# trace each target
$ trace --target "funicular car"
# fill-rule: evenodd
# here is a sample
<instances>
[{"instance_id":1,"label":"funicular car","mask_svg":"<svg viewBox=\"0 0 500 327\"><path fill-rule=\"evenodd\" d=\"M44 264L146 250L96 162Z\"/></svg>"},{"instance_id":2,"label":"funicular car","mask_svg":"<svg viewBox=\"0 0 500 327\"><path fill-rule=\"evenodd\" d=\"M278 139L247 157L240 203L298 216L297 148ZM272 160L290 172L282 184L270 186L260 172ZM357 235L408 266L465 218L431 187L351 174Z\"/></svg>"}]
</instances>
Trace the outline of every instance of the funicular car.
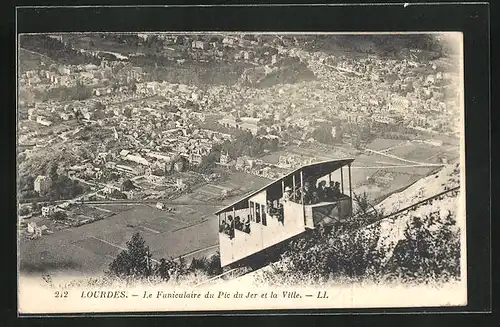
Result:
<instances>
[{"instance_id":1,"label":"funicular car","mask_svg":"<svg viewBox=\"0 0 500 327\"><path fill-rule=\"evenodd\" d=\"M215 213L219 220L219 240L221 263L223 267L232 264L298 235L310 229L331 225L344 220L352 216L352 199L351 166L354 159L342 159L326 161L305 165L276 180Z\"/></svg>"}]
</instances>

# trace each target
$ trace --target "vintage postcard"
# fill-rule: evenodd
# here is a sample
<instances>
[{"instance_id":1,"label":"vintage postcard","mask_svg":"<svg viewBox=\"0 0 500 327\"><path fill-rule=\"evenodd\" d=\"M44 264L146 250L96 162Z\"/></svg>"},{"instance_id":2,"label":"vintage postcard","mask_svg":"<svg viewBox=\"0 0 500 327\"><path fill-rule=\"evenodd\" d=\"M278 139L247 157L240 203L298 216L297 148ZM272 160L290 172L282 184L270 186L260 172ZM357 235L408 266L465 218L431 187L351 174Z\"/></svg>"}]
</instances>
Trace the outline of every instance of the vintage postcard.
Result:
<instances>
[{"instance_id":1,"label":"vintage postcard","mask_svg":"<svg viewBox=\"0 0 500 327\"><path fill-rule=\"evenodd\" d=\"M17 174L18 186L18 304L20 313L169 312L236 310L438 307L467 305L464 128L463 41L459 32L393 33L331 33L141 32L131 33L87 33L21 34L18 38Z\"/></svg>"}]
</instances>

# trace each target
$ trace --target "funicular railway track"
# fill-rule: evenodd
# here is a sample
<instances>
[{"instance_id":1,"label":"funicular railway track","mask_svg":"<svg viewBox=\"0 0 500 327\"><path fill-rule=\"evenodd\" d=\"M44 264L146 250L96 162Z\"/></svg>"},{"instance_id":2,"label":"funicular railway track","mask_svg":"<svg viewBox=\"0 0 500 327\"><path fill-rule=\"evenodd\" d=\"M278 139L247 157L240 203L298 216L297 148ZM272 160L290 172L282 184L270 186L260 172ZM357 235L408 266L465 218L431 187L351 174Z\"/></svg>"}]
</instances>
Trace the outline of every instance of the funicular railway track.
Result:
<instances>
[{"instance_id":1,"label":"funicular railway track","mask_svg":"<svg viewBox=\"0 0 500 327\"><path fill-rule=\"evenodd\" d=\"M436 194L414 203L408 206L391 213L380 218L366 225L356 228L357 229L365 228L382 220L388 218L393 217L405 212L409 211L426 203L449 193L455 192L459 190L461 186L457 186L450 189L448 189ZM251 268L247 266L233 268L219 275L215 276L196 285L195 287L208 284L209 283L224 277L231 279L235 279L241 277L264 267L266 265L262 265L256 268Z\"/></svg>"},{"instance_id":2,"label":"funicular railway track","mask_svg":"<svg viewBox=\"0 0 500 327\"><path fill-rule=\"evenodd\" d=\"M395 216L401 213L408 211L421 205L427 202L431 201L444 195L458 190L460 189L460 186L457 186L446 190L424 199L414 203L408 206L391 213L382 217L371 223L372 224L384 219ZM368 212L366 213L371 213L375 211L372 209L372 210Z\"/></svg>"}]
</instances>

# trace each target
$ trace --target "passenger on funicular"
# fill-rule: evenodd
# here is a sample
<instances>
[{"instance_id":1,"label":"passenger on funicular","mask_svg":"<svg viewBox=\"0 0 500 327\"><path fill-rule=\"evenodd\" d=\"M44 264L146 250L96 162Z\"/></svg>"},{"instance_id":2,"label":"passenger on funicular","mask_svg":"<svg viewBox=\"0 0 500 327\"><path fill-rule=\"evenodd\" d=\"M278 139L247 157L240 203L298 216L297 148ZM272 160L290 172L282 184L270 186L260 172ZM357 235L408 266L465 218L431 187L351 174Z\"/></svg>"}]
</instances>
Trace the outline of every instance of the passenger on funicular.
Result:
<instances>
[{"instance_id":1,"label":"passenger on funicular","mask_svg":"<svg viewBox=\"0 0 500 327\"><path fill-rule=\"evenodd\" d=\"M342 197L342 193L340 189L340 184L339 182L335 182L334 191L334 198L336 199L340 199L338 198Z\"/></svg>"},{"instance_id":2,"label":"passenger on funicular","mask_svg":"<svg viewBox=\"0 0 500 327\"><path fill-rule=\"evenodd\" d=\"M292 189L291 201L296 203L301 204L301 189L300 187L296 187L293 191Z\"/></svg>"},{"instance_id":3,"label":"passenger on funicular","mask_svg":"<svg viewBox=\"0 0 500 327\"><path fill-rule=\"evenodd\" d=\"M289 201L293 201L292 191L292 187L287 186L284 190L283 196L278 200L278 207L275 212L275 216L276 216L279 222L283 223L284 219L284 210L283 206L285 202Z\"/></svg>"},{"instance_id":4,"label":"passenger on funicular","mask_svg":"<svg viewBox=\"0 0 500 327\"><path fill-rule=\"evenodd\" d=\"M227 223L224 221L222 221L219 227L219 232L222 233L226 231L227 227Z\"/></svg>"},{"instance_id":5,"label":"passenger on funicular","mask_svg":"<svg viewBox=\"0 0 500 327\"><path fill-rule=\"evenodd\" d=\"M277 217L279 213L280 209L280 204L279 204L282 199L277 200L279 201L275 201L267 200L266 211L267 215L273 217Z\"/></svg>"},{"instance_id":6,"label":"passenger on funicular","mask_svg":"<svg viewBox=\"0 0 500 327\"><path fill-rule=\"evenodd\" d=\"M330 201L334 200L335 196L335 185L334 181L330 181L329 185L325 190L325 196L328 201Z\"/></svg>"},{"instance_id":7,"label":"passenger on funicular","mask_svg":"<svg viewBox=\"0 0 500 327\"><path fill-rule=\"evenodd\" d=\"M331 181L330 184L330 185L326 190L326 195L327 201L337 201L342 195L340 188L340 183Z\"/></svg>"},{"instance_id":8,"label":"passenger on funicular","mask_svg":"<svg viewBox=\"0 0 500 327\"><path fill-rule=\"evenodd\" d=\"M278 204L277 215L276 215L279 222L283 223L284 221L284 212L283 205L284 204L280 203Z\"/></svg>"},{"instance_id":9,"label":"passenger on funicular","mask_svg":"<svg viewBox=\"0 0 500 327\"><path fill-rule=\"evenodd\" d=\"M230 214L228 217L228 222L224 231L228 236L229 234L230 239L234 238L234 229L235 225L233 219L233 218Z\"/></svg>"},{"instance_id":10,"label":"passenger on funicular","mask_svg":"<svg viewBox=\"0 0 500 327\"><path fill-rule=\"evenodd\" d=\"M327 197L326 194L327 192L326 181L322 180L324 181L320 181L320 182L317 189L317 196L319 201L317 202L327 201Z\"/></svg>"},{"instance_id":11,"label":"passenger on funicular","mask_svg":"<svg viewBox=\"0 0 500 327\"><path fill-rule=\"evenodd\" d=\"M243 223L238 215L236 218L235 216L235 228L241 231L243 230Z\"/></svg>"},{"instance_id":12,"label":"passenger on funicular","mask_svg":"<svg viewBox=\"0 0 500 327\"><path fill-rule=\"evenodd\" d=\"M283 195L281 199L279 200L283 203L290 200L291 199L291 195L292 191L291 187L287 186L288 187L285 187Z\"/></svg>"},{"instance_id":13,"label":"passenger on funicular","mask_svg":"<svg viewBox=\"0 0 500 327\"><path fill-rule=\"evenodd\" d=\"M313 200L313 190L310 183L309 182L305 182L301 192L303 195L303 200L305 205L307 205L312 204Z\"/></svg>"},{"instance_id":14,"label":"passenger on funicular","mask_svg":"<svg viewBox=\"0 0 500 327\"><path fill-rule=\"evenodd\" d=\"M243 232L250 233L250 216L248 215L243 227Z\"/></svg>"},{"instance_id":15,"label":"passenger on funicular","mask_svg":"<svg viewBox=\"0 0 500 327\"><path fill-rule=\"evenodd\" d=\"M327 187L326 181L320 181L317 187L314 187L315 183L309 181L304 182L304 187L300 188L301 197L303 193L304 204L308 205L312 204L316 204L325 201L325 202L336 201L340 199L343 196L340 190L340 183L331 181L329 187ZM297 203L301 203L300 199Z\"/></svg>"},{"instance_id":16,"label":"passenger on funicular","mask_svg":"<svg viewBox=\"0 0 500 327\"><path fill-rule=\"evenodd\" d=\"M267 200L266 205L266 211L267 215L271 215L272 217L273 213L273 208L274 210L273 204L271 200Z\"/></svg>"}]
</instances>

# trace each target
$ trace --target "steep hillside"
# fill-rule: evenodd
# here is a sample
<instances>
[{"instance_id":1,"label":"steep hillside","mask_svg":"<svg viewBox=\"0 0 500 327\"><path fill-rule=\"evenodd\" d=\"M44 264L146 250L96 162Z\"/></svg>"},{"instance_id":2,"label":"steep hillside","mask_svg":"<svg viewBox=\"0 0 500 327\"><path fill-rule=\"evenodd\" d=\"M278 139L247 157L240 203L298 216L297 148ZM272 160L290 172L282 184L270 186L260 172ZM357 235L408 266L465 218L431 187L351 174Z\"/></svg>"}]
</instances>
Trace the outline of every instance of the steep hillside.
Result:
<instances>
[{"instance_id":1,"label":"steep hillside","mask_svg":"<svg viewBox=\"0 0 500 327\"><path fill-rule=\"evenodd\" d=\"M424 283L460 280L461 230L465 220L460 212L459 164L445 167L435 174L424 178L403 191L392 195L375 207L387 214L398 213L355 230L332 231L326 235L316 231L297 241L291 242L280 261L243 277L239 281L265 283L276 285L335 284L352 281ZM416 202L416 207L396 213Z\"/></svg>"},{"instance_id":2,"label":"steep hillside","mask_svg":"<svg viewBox=\"0 0 500 327\"><path fill-rule=\"evenodd\" d=\"M241 75L240 82L247 85L261 88L270 87L277 84L290 84L297 83L301 81L311 80L315 79L314 73L310 70L304 62L302 62L297 58L288 58L287 60L283 60L271 67L259 66L245 69Z\"/></svg>"}]
</instances>

